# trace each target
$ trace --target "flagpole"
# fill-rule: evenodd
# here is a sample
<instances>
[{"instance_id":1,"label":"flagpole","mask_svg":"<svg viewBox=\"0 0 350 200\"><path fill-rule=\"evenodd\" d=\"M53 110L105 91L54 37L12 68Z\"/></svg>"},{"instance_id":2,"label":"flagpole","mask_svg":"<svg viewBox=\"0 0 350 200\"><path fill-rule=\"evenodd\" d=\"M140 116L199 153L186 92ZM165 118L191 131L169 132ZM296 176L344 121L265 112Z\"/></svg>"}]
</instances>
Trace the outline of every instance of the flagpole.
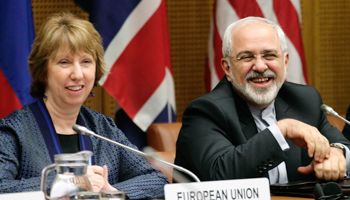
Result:
<instances>
[{"instance_id":1,"label":"flagpole","mask_svg":"<svg viewBox=\"0 0 350 200\"><path fill-rule=\"evenodd\" d=\"M172 123L172 116L171 107L169 101L167 101L167 105L168 117L168 123Z\"/></svg>"}]
</instances>

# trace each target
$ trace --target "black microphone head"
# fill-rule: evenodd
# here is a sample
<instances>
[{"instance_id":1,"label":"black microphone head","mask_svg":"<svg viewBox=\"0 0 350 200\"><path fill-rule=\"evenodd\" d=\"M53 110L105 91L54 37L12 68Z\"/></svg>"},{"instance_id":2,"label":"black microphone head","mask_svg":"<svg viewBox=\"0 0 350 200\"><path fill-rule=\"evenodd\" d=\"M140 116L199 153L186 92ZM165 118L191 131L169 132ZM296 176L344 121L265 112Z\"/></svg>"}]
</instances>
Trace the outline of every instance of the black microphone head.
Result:
<instances>
[{"instance_id":1,"label":"black microphone head","mask_svg":"<svg viewBox=\"0 0 350 200\"><path fill-rule=\"evenodd\" d=\"M323 196L324 196L324 195L321 185L318 183L317 182L314 188L314 197L316 200Z\"/></svg>"},{"instance_id":2,"label":"black microphone head","mask_svg":"<svg viewBox=\"0 0 350 200\"><path fill-rule=\"evenodd\" d=\"M342 195L342 189L340 185L334 182L330 182L326 183L326 184L322 186L322 191L323 189L324 196L337 195Z\"/></svg>"},{"instance_id":3,"label":"black microphone head","mask_svg":"<svg viewBox=\"0 0 350 200\"><path fill-rule=\"evenodd\" d=\"M342 197L343 197L342 189L341 186L334 182L327 182L321 187L322 186L318 183L315 185L314 190L314 196L315 200L328 199L338 199Z\"/></svg>"}]
</instances>

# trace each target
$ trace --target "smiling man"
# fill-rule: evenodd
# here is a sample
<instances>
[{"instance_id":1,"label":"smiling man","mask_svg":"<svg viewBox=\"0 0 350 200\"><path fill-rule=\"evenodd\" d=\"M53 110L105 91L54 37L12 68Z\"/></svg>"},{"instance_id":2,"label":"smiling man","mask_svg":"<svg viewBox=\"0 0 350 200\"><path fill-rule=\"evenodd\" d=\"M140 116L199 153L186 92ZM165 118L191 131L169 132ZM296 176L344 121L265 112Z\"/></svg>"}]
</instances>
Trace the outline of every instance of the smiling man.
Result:
<instances>
[{"instance_id":1,"label":"smiling man","mask_svg":"<svg viewBox=\"0 0 350 200\"><path fill-rule=\"evenodd\" d=\"M195 173L202 181L259 177L268 177L271 184L313 179L336 180L343 178L350 164L349 141L335 128L330 125L325 115L320 109L322 100L317 90L313 87L285 82L286 72L288 61L287 43L282 29L274 23L266 19L255 17L248 17L231 24L225 31L223 42L223 57L220 63L226 75L220 82L213 91L191 102L184 112L182 126L177 143L175 163L184 167Z\"/></svg>"}]
</instances>

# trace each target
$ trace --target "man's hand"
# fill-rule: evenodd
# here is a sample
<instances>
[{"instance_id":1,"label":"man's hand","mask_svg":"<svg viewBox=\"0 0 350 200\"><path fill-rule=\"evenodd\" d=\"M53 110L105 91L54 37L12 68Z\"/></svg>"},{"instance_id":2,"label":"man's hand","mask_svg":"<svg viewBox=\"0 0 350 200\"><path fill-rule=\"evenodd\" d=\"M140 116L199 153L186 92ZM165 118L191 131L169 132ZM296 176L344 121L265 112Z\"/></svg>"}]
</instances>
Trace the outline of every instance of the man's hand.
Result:
<instances>
[{"instance_id":1,"label":"man's hand","mask_svg":"<svg viewBox=\"0 0 350 200\"><path fill-rule=\"evenodd\" d=\"M322 162L329 157L330 153L330 149L329 142L318 130L318 129L305 123L292 119L284 119L277 122L276 124L279 128L285 138L289 138L293 143L300 147L308 149L308 153L309 157L314 157L314 160L318 162Z\"/></svg>"},{"instance_id":2,"label":"man's hand","mask_svg":"<svg viewBox=\"0 0 350 200\"><path fill-rule=\"evenodd\" d=\"M331 180L335 181L339 179L343 179L346 172L346 161L342 150L333 147L332 146L331 151L329 158L325 160L321 163L317 162L314 159L308 166L300 167L298 168L298 172L304 174L309 174L313 172L315 172L316 177L319 179L327 180Z\"/></svg>"},{"instance_id":3,"label":"man's hand","mask_svg":"<svg viewBox=\"0 0 350 200\"><path fill-rule=\"evenodd\" d=\"M117 190L117 189L111 186L108 181L108 170L106 165L105 165L102 167L95 165L93 166L88 166L87 169L87 176L91 184L93 191L96 192L111 190Z\"/></svg>"}]
</instances>

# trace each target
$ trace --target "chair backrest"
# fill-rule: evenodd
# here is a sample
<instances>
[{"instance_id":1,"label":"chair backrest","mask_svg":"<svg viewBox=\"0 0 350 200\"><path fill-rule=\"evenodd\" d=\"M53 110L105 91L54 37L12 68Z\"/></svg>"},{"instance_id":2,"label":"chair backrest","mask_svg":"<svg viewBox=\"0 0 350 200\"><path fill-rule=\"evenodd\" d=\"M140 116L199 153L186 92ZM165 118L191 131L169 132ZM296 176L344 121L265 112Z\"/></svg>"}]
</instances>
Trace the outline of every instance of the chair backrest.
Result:
<instances>
[{"instance_id":1,"label":"chair backrest","mask_svg":"<svg viewBox=\"0 0 350 200\"><path fill-rule=\"evenodd\" d=\"M176 143L182 123L180 122L177 122L173 123L155 123L150 126L147 131L147 135L148 145L158 151L175 151L176 149Z\"/></svg>"},{"instance_id":2,"label":"chair backrest","mask_svg":"<svg viewBox=\"0 0 350 200\"><path fill-rule=\"evenodd\" d=\"M167 177L169 179L170 183L172 183L173 171L173 167L170 166L160 162L154 161L155 162L151 164L154 166L158 169L162 171ZM174 164L175 156L175 151L160 151L162 152L157 152L152 155L154 155L159 159L160 159L167 162Z\"/></svg>"},{"instance_id":3,"label":"chair backrest","mask_svg":"<svg viewBox=\"0 0 350 200\"><path fill-rule=\"evenodd\" d=\"M335 117L331 115L327 115L327 118L331 125L337 128L342 132L343 128L344 128L345 122L337 117ZM341 114L340 117L341 115L344 119L345 118L345 114Z\"/></svg>"},{"instance_id":4,"label":"chair backrest","mask_svg":"<svg viewBox=\"0 0 350 200\"><path fill-rule=\"evenodd\" d=\"M176 142L181 128L182 124L181 122L176 122L174 123L155 123L150 126L147 131L147 135L148 145L157 151L156 155L161 159L173 164L175 159ZM161 164L156 164L158 169L162 171L168 178L171 184L172 182L172 175L173 171L172 167L159 163Z\"/></svg>"}]
</instances>

